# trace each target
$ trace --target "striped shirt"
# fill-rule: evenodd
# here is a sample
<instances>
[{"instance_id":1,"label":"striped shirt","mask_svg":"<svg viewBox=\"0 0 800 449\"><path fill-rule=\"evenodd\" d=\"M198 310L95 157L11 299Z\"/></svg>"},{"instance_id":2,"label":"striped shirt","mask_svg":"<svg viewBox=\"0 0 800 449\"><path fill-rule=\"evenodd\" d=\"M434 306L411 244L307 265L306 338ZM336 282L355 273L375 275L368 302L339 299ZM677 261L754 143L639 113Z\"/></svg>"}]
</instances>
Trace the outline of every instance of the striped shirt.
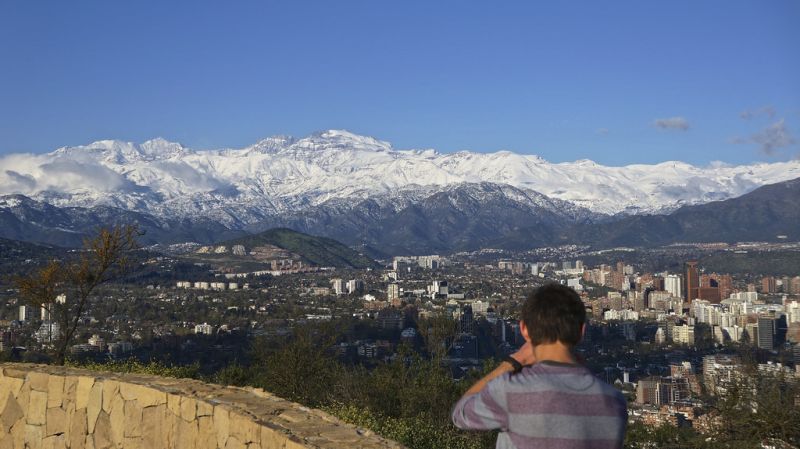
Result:
<instances>
[{"instance_id":1,"label":"striped shirt","mask_svg":"<svg viewBox=\"0 0 800 449\"><path fill-rule=\"evenodd\" d=\"M622 448L627 420L627 408L625 399L620 392L597 378L584 366L548 361L543 361L527 367L517 374L506 373L493 379L478 393L463 397L456 404L452 413L453 422L458 428L478 430L501 429L496 445L498 449L514 448L518 449L529 448L572 449L582 448L601 449Z\"/></svg>"}]
</instances>

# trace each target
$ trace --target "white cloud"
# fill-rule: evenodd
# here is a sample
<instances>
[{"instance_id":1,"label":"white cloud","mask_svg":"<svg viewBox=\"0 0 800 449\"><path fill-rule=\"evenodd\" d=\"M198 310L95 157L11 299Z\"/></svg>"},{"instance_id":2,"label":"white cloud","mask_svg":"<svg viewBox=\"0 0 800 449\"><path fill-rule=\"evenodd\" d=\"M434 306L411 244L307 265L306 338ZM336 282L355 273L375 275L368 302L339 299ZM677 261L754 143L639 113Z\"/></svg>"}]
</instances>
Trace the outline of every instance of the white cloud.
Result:
<instances>
[{"instance_id":1,"label":"white cloud","mask_svg":"<svg viewBox=\"0 0 800 449\"><path fill-rule=\"evenodd\" d=\"M688 121L686 118L678 116L679 117L663 118L654 120L653 125L659 128L669 130L675 130L684 131L688 130L690 126Z\"/></svg>"},{"instance_id":2,"label":"white cloud","mask_svg":"<svg viewBox=\"0 0 800 449\"><path fill-rule=\"evenodd\" d=\"M760 108L742 111L739 117L745 120L750 120L759 116L766 115L769 119L773 119L775 117L776 113L775 109L771 106L767 105Z\"/></svg>"},{"instance_id":3,"label":"white cloud","mask_svg":"<svg viewBox=\"0 0 800 449\"><path fill-rule=\"evenodd\" d=\"M736 137L730 141L735 144L753 144L758 145L759 152L766 155L771 156L775 155L778 150L791 146L796 142L785 124L784 118L776 122L746 138L740 137Z\"/></svg>"}]
</instances>

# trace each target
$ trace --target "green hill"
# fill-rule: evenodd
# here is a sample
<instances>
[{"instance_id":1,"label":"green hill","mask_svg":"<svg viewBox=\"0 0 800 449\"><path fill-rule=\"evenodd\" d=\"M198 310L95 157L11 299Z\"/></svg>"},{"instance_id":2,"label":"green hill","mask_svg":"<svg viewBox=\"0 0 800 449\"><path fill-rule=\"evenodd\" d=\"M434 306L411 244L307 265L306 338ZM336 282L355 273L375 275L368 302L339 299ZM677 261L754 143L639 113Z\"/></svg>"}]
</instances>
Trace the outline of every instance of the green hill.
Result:
<instances>
[{"instance_id":1,"label":"green hill","mask_svg":"<svg viewBox=\"0 0 800 449\"><path fill-rule=\"evenodd\" d=\"M273 245L298 255L303 258L305 262L318 266L328 266L340 268L375 268L379 265L372 259L333 239L305 234L286 228L275 228L260 233L218 243L225 246L244 245L248 250L254 247L265 245Z\"/></svg>"}]
</instances>

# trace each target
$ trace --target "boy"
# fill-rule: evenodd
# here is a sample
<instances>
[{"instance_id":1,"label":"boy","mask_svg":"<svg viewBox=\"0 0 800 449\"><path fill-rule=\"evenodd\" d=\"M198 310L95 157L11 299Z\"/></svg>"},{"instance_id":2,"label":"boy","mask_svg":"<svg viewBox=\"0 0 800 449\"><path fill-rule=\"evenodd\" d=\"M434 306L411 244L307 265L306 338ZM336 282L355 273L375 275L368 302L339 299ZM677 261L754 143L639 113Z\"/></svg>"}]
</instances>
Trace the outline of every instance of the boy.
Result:
<instances>
[{"instance_id":1,"label":"boy","mask_svg":"<svg viewBox=\"0 0 800 449\"><path fill-rule=\"evenodd\" d=\"M627 419L626 400L617 390L593 376L589 370L577 363L572 351L582 337L585 330L585 306L575 291L559 284L548 284L534 291L523 305L520 327L526 342L519 351L508 357L493 371L473 385L455 405L452 415L453 422L458 428L479 430L500 429L496 448L551 448L558 449L591 448L622 448Z\"/></svg>"}]
</instances>

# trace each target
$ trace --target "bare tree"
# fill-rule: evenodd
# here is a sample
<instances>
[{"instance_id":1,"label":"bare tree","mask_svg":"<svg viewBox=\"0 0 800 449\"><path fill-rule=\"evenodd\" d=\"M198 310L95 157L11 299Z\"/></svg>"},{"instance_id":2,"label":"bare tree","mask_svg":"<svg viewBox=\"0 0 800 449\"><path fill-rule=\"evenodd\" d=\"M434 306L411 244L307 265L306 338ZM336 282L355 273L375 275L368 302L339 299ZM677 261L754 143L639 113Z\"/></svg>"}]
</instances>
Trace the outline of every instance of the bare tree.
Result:
<instances>
[{"instance_id":1,"label":"bare tree","mask_svg":"<svg viewBox=\"0 0 800 449\"><path fill-rule=\"evenodd\" d=\"M140 233L136 225L116 225L110 228L101 228L94 237L85 239L83 249L74 260L54 260L29 275L16 277L13 282L19 291L20 297L25 304L45 310L49 319L58 324L59 329L54 342L54 350L55 364L64 365L67 352L75 337L81 318L98 286L121 276L129 269L131 264L130 252L138 248L137 239ZM61 300L57 300L58 295L66 295Z\"/></svg>"}]
</instances>

